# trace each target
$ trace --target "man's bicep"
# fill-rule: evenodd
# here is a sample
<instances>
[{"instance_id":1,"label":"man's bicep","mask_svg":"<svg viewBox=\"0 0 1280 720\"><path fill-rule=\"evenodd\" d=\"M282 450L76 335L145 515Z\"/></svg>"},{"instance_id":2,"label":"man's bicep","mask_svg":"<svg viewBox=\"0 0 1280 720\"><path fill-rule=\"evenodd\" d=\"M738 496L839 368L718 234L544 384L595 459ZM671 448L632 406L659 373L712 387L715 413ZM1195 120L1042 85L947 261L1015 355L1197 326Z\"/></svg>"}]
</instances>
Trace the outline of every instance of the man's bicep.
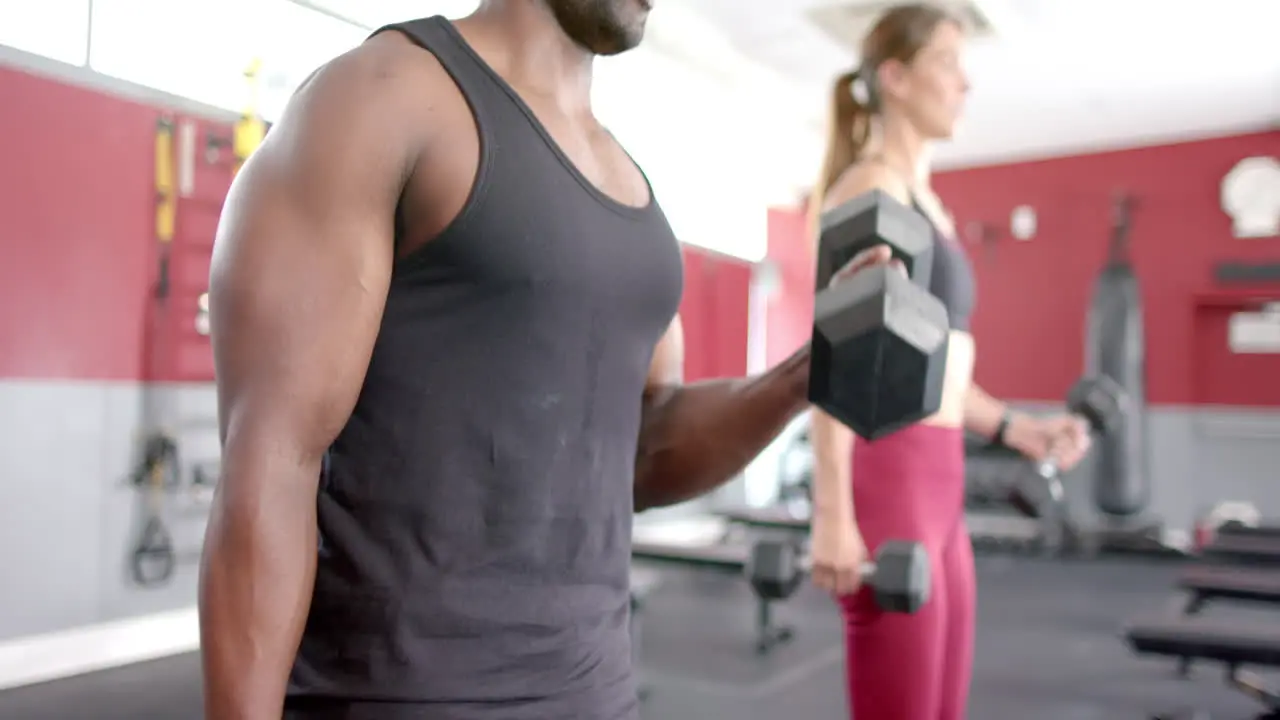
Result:
<instances>
[{"instance_id":1,"label":"man's bicep","mask_svg":"<svg viewBox=\"0 0 1280 720\"><path fill-rule=\"evenodd\" d=\"M322 72L295 100L280 124L238 177L227 200L219 227L210 284L210 318L219 388L220 416L228 451L249 446L297 455L298 461L314 461L344 425L358 395L378 331L393 264L394 214L403 176L404 154L394 128L375 116L378 98L351 82L360 76L359 68L332 67Z\"/></svg>"},{"instance_id":2,"label":"man's bicep","mask_svg":"<svg viewBox=\"0 0 1280 720\"><path fill-rule=\"evenodd\" d=\"M650 365L647 383L647 388L654 389L658 387L680 385L684 380L684 338L681 318L677 313L655 348Z\"/></svg>"}]
</instances>

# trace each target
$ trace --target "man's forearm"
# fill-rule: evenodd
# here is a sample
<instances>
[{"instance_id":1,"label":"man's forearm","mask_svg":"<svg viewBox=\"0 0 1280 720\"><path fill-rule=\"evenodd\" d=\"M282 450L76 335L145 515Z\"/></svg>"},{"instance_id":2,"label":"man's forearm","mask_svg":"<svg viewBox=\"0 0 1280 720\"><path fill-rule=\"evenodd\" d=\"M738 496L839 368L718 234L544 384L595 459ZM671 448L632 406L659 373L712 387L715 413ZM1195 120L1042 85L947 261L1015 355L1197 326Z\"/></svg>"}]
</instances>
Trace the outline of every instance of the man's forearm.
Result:
<instances>
[{"instance_id":1,"label":"man's forearm","mask_svg":"<svg viewBox=\"0 0 1280 720\"><path fill-rule=\"evenodd\" d=\"M646 397L635 475L635 503L636 511L683 502L709 492L735 476L801 412L809 407L807 397L809 352L805 348L766 373L749 378L720 379L661 389Z\"/></svg>"},{"instance_id":2,"label":"man's forearm","mask_svg":"<svg viewBox=\"0 0 1280 720\"><path fill-rule=\"evenodd\" d=\"M281 717L288 678L307 616L313 588L317 545L314 496L285 499L225 499L210 522L202 565L199 602L204 679L205 715L208 720L266 720Z\"/></svg>"},{"instance_id":3,"label":"man's forearm","mask_svg":"<svg viewBox=\"0 0 1280 720\"><path fill-rule=\"evenodd\" d=\"M964 404L964 425L966 429L987 438L994 438L1006 416L1008 409L1007 405L991 396L975 384L970 386Z\"/></svg>"}]
</instances>

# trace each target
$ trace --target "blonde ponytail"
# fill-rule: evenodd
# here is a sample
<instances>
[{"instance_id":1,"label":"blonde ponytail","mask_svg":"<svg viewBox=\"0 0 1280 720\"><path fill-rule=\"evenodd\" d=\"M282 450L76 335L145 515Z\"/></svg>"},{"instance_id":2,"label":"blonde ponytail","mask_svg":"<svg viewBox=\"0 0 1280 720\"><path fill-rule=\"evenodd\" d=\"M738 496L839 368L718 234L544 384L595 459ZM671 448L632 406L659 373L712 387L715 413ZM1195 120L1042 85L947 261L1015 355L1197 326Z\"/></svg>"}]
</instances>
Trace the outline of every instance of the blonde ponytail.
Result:
<instances>
[{"instance_id":1,"label":"blonde ponytail","mask_svg":"<svg viewBox=\"0 0 1280 720\"><path fill-rule=\"evenodd\" d=\"M862 76L859 68L836 77L831 93L827 144L821 172L809 200L809 213L815 237L818 225L817 220L822 212L826 194L846 170L856 163L868 141L871 128L871 109L854 95L854 83Z\"/></svg>"}]
</instances>

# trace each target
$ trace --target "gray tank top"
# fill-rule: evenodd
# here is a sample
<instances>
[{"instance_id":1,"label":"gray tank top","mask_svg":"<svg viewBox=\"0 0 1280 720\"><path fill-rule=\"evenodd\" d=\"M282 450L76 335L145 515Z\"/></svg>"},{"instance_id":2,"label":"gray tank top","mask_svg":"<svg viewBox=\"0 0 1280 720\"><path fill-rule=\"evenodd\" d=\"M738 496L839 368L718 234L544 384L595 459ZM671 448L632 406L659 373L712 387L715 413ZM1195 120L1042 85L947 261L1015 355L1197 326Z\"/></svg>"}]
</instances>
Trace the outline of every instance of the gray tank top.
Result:
<instances>
[{"instance_id":1,"label":"gray tank top","mask_svg":"<svg viewBox=\"0 0 1280 720\"><path fill-rule=\"evenodd\" d=\"M683 285L679 246L658 205L630 208L604 195L576 170L522 101L442 17L392 25L438 59L470 104L480 133L480 168L466 207L443 233L397 264L364 387L350 419L330 450L318 500L320 545L313 601L289 685L286 718L619 720L638 717L627 624L633 479L643 390L653 349L677 310Z\"/></svg>"}]
</instances>

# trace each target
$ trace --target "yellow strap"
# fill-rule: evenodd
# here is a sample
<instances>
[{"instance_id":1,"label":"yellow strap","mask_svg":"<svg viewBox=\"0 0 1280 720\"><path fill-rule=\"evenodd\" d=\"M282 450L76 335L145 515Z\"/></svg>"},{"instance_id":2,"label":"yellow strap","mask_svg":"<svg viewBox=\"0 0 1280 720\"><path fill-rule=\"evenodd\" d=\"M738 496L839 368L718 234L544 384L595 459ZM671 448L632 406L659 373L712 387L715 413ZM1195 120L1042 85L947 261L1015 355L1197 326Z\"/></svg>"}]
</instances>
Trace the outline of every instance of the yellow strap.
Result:
<instances>
[{"instance_id":1,"label":"yellow strap","mask_svg":"<svg viewBox=\"0 0 1280 720\"><path fill-rule=\"evenodd\" d=\"M240 119L234 124L232 146L234 158L234 172L238 173L243 164L263 142L267 129L260 115L260 89L262 66L261 60L255 59L245 70L244 75L246 79L247 93L246 101Z\"/></svg>"},{"instance_id":2,"label":"yellow strap","mask_svg":"<svg viewBox=\"0 0 1280 720\"><path fill-rule=\"evenodd\" d=\"M262 143L265 137L266 129L265 123L257 116L246 116L239 119L235 124L233 132L233 151L235 159L235 169L237 173L240 168L249 157Z\"/></svg>"},{"instance_id":3,"label":"yellow strap","mask_svg":"<svg viewBox=\"0 0 1280 720\"><path fill-rule=\"evenodd\" d=\"M176 208L176 197L174 181L174 159L173 155L174 133L174 122L168 118L161 118L157 125L155 140L155 167L156 215L155 230L158 241L162 243L170 243L174 235Z\"/></svg>"}]
</instances>

